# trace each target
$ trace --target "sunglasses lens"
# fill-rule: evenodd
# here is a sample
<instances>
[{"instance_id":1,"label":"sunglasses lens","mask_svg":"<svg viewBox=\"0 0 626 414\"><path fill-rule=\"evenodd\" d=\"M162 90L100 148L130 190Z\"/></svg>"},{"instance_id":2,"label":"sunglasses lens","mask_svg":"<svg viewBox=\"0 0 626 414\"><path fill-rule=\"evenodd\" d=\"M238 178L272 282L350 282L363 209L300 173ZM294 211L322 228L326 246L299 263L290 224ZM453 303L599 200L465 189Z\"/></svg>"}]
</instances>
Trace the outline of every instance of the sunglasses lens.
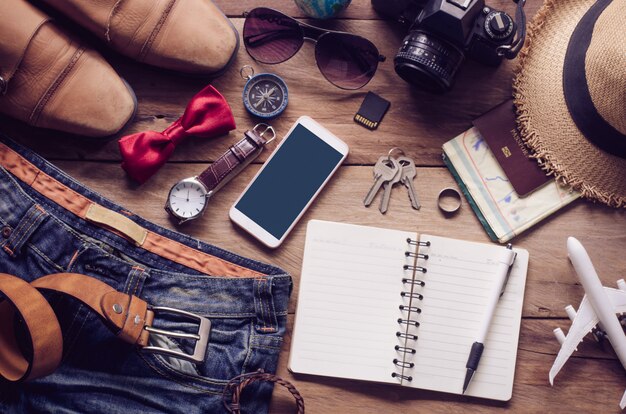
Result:
<instances>
[{"instance_id":1,"label":"sunglasses lens","mask_svg":"<svg viewBox=\"0 0 626 414\"><path fill-rule=\"evenodd\" d=\"M327 33L319 38L315 50L318 67L324 76L332 83L338 87L345 89L359 89L369 82L376 72L379 60L379 54L375 45L363 37L342 33Z\"/></svg>"},{"instance_id":2,"label":"sunglasses lens","mask_svg":"<svg viewBox=\"0 0 626 414\"><path fill-rule=\"evenodd\" d=\"M261 63L274 64L282 62L292 57L299 49L303 42L303 36L301 28L295 20L274 10L266 8L257 8L250 11L247 16L244 24L243 33L244 43L247 51L253 59Z\"/></svg>"}]
</instances>

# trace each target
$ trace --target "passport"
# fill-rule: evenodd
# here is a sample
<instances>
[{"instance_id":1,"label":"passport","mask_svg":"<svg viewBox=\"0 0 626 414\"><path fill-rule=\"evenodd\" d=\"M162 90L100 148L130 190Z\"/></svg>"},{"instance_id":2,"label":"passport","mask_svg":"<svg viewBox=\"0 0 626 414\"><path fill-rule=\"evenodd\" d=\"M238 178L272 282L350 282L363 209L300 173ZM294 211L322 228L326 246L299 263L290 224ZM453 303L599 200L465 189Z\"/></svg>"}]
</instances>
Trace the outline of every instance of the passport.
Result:
<instances>
[{"instance_id":1,"label":"passport","mask_svg":"<svg viewBox=\"0 0 626 414\"><path fill-rule=\"evenodd\" d=\"M518 133L515 120L516 116L513 100L509 99L473 121L473 125L477 128L491 150L513 188L519 197L524 197L553 179L539 167L537 160L531 158L528 149Z\"/></svg>"}]
</instances>

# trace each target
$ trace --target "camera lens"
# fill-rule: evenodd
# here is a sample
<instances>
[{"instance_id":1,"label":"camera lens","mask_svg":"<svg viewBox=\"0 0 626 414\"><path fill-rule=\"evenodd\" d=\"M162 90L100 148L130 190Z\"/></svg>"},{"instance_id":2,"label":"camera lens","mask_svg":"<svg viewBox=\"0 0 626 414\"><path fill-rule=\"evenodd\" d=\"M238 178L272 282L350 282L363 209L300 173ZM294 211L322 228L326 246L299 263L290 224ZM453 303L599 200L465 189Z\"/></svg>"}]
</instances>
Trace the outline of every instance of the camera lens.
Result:
<instances>
[{"instance_id":1,"label":"camera lens","mask_svg":"<svg viewBox=\"0 0 626 414\"><path fill-rule=\"evenodd\" d=\"M464 58L463 51L453 44L424 31L414 30L406 36L401 47L394 60L396 73L403 79L409 83L427 90L440 93L447 91L451 88L455 75Z\"/></svg>"}]
</instances>

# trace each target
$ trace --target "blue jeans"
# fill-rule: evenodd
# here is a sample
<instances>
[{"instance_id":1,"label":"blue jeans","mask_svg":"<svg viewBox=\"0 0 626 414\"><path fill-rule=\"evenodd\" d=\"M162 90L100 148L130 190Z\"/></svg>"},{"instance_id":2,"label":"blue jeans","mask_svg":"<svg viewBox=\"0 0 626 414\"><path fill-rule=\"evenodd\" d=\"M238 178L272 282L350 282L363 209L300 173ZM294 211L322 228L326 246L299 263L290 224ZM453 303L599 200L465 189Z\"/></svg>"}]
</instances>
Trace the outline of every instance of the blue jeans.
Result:
<instances>
[{"instance_id":1,"label":"blue jeans","mask_svg":"<svg viewBox=\"0 0 626 414\"><path fill-rule=\"evenodd\" d=\"M129 413L178 412L187 414L225 411L221 395L225 385L235 376L260 369L272 373L276 371L278 357L286 327L287 309L292 283L290 276L278 268L247 259L175 232L157 226L125 210L83 186L35 154L0 135L0 271L31 281L47 274L63 272L80 273L94 277L121 291L139 296L151 305L172 307L204 316L211 321L209 344L204 362L197 365L187 361L144 352L119 340L94 313L74 299L58 293L45 292L62 326L65 356L61 365L52 375L29 382L16 384L0 379L0 412L47 413ZM80 203L90 205L94 203L125 216L149 232L149 239L142 245L133 244L123 234L86 219ZM272 390L271 383L256 383L246 388L241 409L246 413L267 413ZM153 334L151 344L192 354L194 343ZM169 315L159 316L159 327L166 329L192 329L191 324ZM223 274L212 274L215 269L225 269Z\"/></svg>"}]
</instances>

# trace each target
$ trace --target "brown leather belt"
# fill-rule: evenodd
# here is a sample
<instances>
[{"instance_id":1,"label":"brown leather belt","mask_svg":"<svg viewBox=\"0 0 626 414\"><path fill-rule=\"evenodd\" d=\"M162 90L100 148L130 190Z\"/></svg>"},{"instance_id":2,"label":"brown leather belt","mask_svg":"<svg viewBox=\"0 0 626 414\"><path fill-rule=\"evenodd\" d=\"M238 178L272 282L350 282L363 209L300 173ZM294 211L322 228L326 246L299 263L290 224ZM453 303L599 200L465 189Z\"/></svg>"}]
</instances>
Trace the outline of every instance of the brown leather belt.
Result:
<instances>
[{"instance_id":1,"label":"brown leather belt","mask_svg":"<svg viewBox=\"0 0 626 414\"><path fill-rule=\"evenodd\" d=\"M107 284L89 276L71 273L63 273L47 275L29 283L17 277L0 273L0 290L7 299L0 302L0 376L12 382L35 379L52 373L61 362L63 347L62 331L58 321L51 307L38 289L46 289L64 293L76 298L100 315L111 330L123 341L135 345L144 351L162 354L198 363L204 361L209 338L210 321L203 317L187 312L175 309L162 307L152 307L138 297L120 292ZM154 317L160 313L172 313L198 321L198 334L167 331L153 327ZM148 345L151 333L180 338L196 340L194 353L190 354ZM14 329L15 312L20 315L28 332L32 346L32 355L29 359L24 355L18 344Z\"/></svg>"},{"instance_id":2,"label":"brown leather belt","mask_svg":"<svg viewBox=\"0 0 626 414\"><path fill-rule=\"evenodd\" d=\"M43 171L21 155L4 144L0 142L0 165L22 182L45 197L79 217L128 240L138 247L167 259L205 274L219 277L256 278L264 278L266 275L240 265L191 247L147 229L138 224L134 215L129 212L116 212L96 203L65 185Z\"/></svg>"}]
</instances>

